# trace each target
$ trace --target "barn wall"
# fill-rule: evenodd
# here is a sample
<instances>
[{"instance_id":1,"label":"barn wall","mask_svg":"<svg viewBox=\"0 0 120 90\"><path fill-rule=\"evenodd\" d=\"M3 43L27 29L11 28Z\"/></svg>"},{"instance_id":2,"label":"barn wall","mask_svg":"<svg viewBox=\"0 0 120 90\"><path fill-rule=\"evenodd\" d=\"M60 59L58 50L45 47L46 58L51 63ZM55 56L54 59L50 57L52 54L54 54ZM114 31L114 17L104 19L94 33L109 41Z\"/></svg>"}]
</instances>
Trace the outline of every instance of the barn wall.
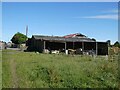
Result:
<instances>
[{"instance_id":1,"label":"barn wall","mask_svg":"<svg viewBox=\"0 0 120 90\"><path fill-rule=\"evenodd\" d=\"M31 49L32 45L32 39L30 37L26 42L26 46L28 47L27 50L30 51L31 51L32 47Z\"/></svg>"},{"instance_id":2,"label":"barn wall","mask_svg":"<svg viewBox=\"0 0 120 90\"><path fill-rule=\"evenodd\" d=\"M101 55L108 55L108 43L104 42L99 42L97 43L98 49L98 53L96 54Z\"/></svg>"},{"instance_id":3,"label":"barn wall","mask_svg":"<svg viewBox=\"0 0 120 90\"><path fill-rule=\"evenodd\" d=\"M33 38L31 39L31 43L30 47L31 51L36 51L35 44L35 39Z\"/></svg>"},{"instance_id":4,"label":"barn wall","mask_svg":"<svg viewBox=\"0 0 120 90\"><path fill-rule=\"evenodd\" d=\"M26 50L31 51L35 51L42 52L44 47L44 45L43 41L34 39L33 37L32 39L28 40L27 43L28 49Z\"/></svg>"},{"instance_id":5,"label":"barn wall","mask_svg":"<svg viewBox=\"0 0 120 90\"><path fill-rule=\"evenodd\" d=\"M84 50L96 50L96 42L84 42Z\"/></svg>"},{"instance_id":6,"label":"barn wall","mask_svg":"<svg viewBox=\"0 0 120 90\"><path fill-rule=\"evenodd\" d=\"M35 51L42 52L43 52L44 46L44 42L40 40L36 40L35 39L34 44Z\"/></svg>"}]
</instances>

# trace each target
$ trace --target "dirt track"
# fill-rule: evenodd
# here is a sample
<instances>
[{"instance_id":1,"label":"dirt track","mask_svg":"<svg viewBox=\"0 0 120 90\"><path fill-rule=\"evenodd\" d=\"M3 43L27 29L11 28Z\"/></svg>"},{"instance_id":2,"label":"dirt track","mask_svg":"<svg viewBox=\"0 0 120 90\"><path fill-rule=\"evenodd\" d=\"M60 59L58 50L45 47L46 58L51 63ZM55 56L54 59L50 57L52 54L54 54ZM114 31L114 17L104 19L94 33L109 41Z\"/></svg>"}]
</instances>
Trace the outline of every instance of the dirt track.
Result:
<instances>
[{"instance_id":1,"label":"dirt track","mask_svg":"<svg viewBox=\"0 0 120 90\"><path fill-rule=\"evenodd\" d=\"M12 79L12 84L13 88L18 88L19 87L18 84L18 78L16 72L16 65L15 60L10 60L10 67Z\"/></svg>"}]
</instances>

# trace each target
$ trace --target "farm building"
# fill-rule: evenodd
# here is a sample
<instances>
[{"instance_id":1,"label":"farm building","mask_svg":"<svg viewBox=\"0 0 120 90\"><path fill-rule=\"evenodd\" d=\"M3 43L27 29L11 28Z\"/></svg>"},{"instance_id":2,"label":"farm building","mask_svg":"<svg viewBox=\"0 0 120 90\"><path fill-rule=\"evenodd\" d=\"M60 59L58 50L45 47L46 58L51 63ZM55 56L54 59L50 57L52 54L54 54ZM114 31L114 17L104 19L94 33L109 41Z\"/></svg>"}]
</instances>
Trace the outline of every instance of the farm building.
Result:
<instances>
[{"instance_id":1,"label":"farm building","mask_svg":"<svg viewBox=\"0 0 120 90\"><path fill-rule=\"evenodd\" d=\"M42 52L47 49L48 50L57 50L66 52L64 51L68 50L75 50L76 52L76 54L80 54L82 51L82 55L84 53L90 53L91 51L95 53L93 54L100 55L108 55L108 43L106 42L97 42L96 40L88 38L88 37L82 34L78 33L74 34L72 34L64 36L49 36L37 35L33 35L32 38L30 38L28 39L26 44L28 47L28 49L26 50L31 51L35 51Z\"/></svg>"},{"instance_id":2,"label":"farm building","mask_svg":"<svg viewBox=\"0 0 120 90\"><path fill-rule=\"evenodd\" d=\"M0 41L0 50L5 49L6 49L6 42Z\"/></svg>"}]
</instances>

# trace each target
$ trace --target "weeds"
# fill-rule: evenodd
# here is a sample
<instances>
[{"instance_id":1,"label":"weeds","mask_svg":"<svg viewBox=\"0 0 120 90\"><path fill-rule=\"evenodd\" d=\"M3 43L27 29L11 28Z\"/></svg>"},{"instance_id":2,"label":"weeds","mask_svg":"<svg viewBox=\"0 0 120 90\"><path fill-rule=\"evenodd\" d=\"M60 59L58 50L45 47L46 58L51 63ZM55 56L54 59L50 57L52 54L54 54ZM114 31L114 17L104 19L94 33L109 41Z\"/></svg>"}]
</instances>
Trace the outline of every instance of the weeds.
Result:
<instances>
[{"instance_id":1,"label":"weeds","mask_svg":"<svg viewBox=\"0 0 120 90\"><path fill-rule=\"evenodd\" d=\"M3 51L3 57L4 55L3 64L3 84L4 88L7 87L12 87L11 84L8 84L12 81L11 79L10 68L9 64L10 58L14 59L14 60L16 64L17 74L20 79L19 84L20 88L64 88L75 88L73 89L80 88L117 88L118 86L118 78L119 80L118 73L118 64L117 60L115 60L112 62L108 61L110 60L105 60L105 58L100 56L93 58L94 57L85 56L81 56L77 55L73 57L73 56L60 55L44 54L37 54L32 52L28 52L10 51Z\"/></svg>"}]
</instances>

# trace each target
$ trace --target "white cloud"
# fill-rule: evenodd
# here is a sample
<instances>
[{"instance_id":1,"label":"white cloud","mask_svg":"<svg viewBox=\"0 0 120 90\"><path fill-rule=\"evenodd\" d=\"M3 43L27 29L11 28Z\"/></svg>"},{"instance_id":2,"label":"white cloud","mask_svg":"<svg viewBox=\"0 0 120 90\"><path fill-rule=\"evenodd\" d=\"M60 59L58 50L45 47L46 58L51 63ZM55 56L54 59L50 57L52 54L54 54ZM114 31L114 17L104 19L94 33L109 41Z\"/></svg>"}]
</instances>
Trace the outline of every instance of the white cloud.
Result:
<instances>
[{"instance_id":1,"label":"white cloud","mask_svg":"<svg viewBox=\"0 0 120 90\"><path fill-rule=\"evenodd\" d=\"M118 13L118 10L113 10L110 12L117 13ZM120 11L120 10L119 9L119 11Z\"/></svg>"},{"instance_id":2,"label":"white cloud","mask_svg":"<svg viewBox=\"0 0 120 90\"><path fill-rule=\"evenodd\" d=\"M83 18L96 19L107 19L118 20L118 15L116 14L114 15L100 15L92 16L80 17L73 17L76 18Z\"/></svg>"},{"instance_id":3,"label":"white cloud","mask_svg":"<svg viewBox=\"0 0 120 90\"><path fill-rule=\"evenodd\" d=\"M99 15L97 16L92 16L85 17L83 18L88 18L101 19L109 19L118 20L118 15Z\"/></svg>"},{"instance_id":4,"label":"white cloud","mask_svg":"<svg viewBox=\"0 0 120 90\"><path fill-rule=\"evenodd\" d=\"M75 18L83 18L96 19L105 19L118 20L118 10L120 13L120 10L114 9L112 10L107 10L100 13L104 13L104 14L93 16L95 15L91 16L79 17L72 17ZM119 18L120 20L120 15Z\"/></svg>"},{"instance_id":5,"label":"white cloud","mask_svg":"<svg viewBox=\"0 0 120 90\"><path fill-rule=\"evenodd\" d=\"M120 10L117 10L118 9L115 10L116 9L113 10L103 11L106 13L118 13L118 11L120 11Z\"/></svg>"}]
</instances>

